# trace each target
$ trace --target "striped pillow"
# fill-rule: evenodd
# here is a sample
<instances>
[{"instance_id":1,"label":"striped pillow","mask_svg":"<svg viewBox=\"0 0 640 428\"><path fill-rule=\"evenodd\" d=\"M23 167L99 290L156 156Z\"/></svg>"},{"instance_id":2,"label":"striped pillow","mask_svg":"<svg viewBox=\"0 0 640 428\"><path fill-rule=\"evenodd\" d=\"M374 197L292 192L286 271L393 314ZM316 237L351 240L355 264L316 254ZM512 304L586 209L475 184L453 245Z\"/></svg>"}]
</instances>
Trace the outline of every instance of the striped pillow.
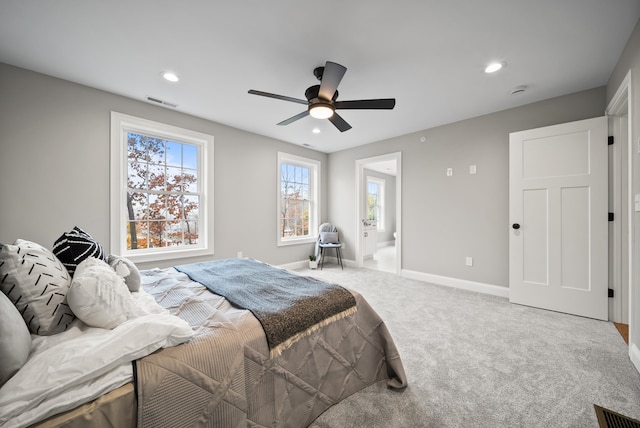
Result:
<instances>
[{"instance_id":1,"label":"striped pillow","mask_svg":"<svg viewBox=\"0 0 640 428\"><path fill-rule=\"evenodd\" d=\"M63 264L71 276L74 275L77 265L89 257L93 257L106 262L107 258L101 245L89 234L80 228L76 226L69 232L64 233L61 237L56 240L53 247L53 252Z\"/></svg>"}]
</instances>

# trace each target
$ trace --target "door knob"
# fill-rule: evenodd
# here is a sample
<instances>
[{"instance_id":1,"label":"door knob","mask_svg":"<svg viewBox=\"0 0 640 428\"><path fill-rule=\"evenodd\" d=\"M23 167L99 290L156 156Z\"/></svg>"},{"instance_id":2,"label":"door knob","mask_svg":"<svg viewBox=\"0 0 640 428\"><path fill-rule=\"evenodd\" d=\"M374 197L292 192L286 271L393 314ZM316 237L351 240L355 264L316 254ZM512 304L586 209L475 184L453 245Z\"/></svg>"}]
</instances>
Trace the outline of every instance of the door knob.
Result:
<instances>
[{"instance_id":1,"label":"door knob","mask_svg":"<svg viewBox=\"0 0 640 428\"><path fill-rule=\"evenodd\" d=\"M514 223L512 226L513 229L518 230L520 227L521 226L517 223Z\"/></svg>"}]
</instances>

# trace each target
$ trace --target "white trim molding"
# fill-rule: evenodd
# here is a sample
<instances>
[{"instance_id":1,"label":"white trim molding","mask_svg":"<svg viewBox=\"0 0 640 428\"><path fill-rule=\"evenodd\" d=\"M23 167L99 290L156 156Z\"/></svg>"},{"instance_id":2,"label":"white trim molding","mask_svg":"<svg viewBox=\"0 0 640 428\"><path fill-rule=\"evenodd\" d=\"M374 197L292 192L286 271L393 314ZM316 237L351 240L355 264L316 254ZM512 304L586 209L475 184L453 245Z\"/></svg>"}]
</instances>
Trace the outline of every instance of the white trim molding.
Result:
<instances>
[{"instance_id":1,"label":"white trim molding","mask_svg":"<svg viewBox=\"0 0 640 428\"><path fill-rule=\"evenodd\" d=\"M401 276L406 278L434 284L476 292L507 298L509 297L509 288L490 284L466 280L414 271L403 269Z\"/></svg>"},{"instance_id":2,"label":"white trim molding","mask_svg":"<svg viewBox=\"0 0 640 428\"><path fill-rule=\"evenodd\" d=\"M633 236L634 220L633 201L634 196L633 177L633 167L634 149L632 129L631 102L631 71L629 70L606 108L606 114L608 118L609 135L618 139L622 136L626 137L626 141L617 141L612 147L612 170L609 178L613 180L611 200L613 201L612 212L617 213L622 212L622 201L627 200L627 226L628 236L627 243L628 268L626 272L621 272L622 258L622 246L625 242L622 236L622 228L621 221L613 221L612 226L613 241L611 245L612 262L612 281L611 286L615 293L610 305L609 320L615 322L624 322L630 324L629 320L624 320L623 313L627 311L627 319L630 315L631 287L629 287L628 300L629 308L623 308L623 284L633 284L633 239L629 239ZM627 174L626 178L622 176L622 150L626 146ZM622 195L622 183L626 180L627 194Z\"/></svg>"},{"instance_id":3,"label":"white trim molding","mask_svg":"<svg viewBox=\"0 0 640 428\"><path fill-rule=\"evenodd\" d=\"M636 156L636 135L633 127L635 112L634 107L633 72L629 70L606 108L606 114L613 117L626 116L626 123L621 123L627 126L626 135L628 140L627 165L628 194L621 196L627 199L628 209L628 271L620 274L625 279L621 283L627 283L629 288L628 299L629 349L629 356L636 369L640 373L640 332L638 328L640 317L640 287L637 282L638 272L639 267L635 261L639 251L635 239L638 220L637 214L634 210L634 196L639 190L635 182L637 176L636 167L637 163ZM614 301L613 310L614 308L613 320L615 321L620 308L620 302Z\"/></svg>"},{"instance_id":4,"label":"white trim molding","mask_svg":"<svg viewBox=\"0 0 640 428\"><path fill-rule=\"evenodd\" d=\"M308 259L300 261L278 265L278 267L288 270L293 270L308 269ZM331 264L333 269L337 266L340 269L339 263L336 257L332 256L327 256L324 264ZM356 260L348 260L343 258L342 261L344 267L357 268ZM321 270L319 266L318 266L317 270Z\"/></svg>"}]
</instances>

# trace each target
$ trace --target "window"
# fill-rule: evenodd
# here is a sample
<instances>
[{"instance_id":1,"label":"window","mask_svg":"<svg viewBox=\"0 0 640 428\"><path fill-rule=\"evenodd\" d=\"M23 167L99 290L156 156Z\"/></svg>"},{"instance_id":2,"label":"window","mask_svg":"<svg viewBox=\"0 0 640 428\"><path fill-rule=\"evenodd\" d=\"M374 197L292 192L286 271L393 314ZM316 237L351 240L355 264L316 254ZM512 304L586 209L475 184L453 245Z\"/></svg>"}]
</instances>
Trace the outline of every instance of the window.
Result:
<instances>
[{"instance_id":1,"label":"window","mask_svg":"<svg viewBox=\"0 0 640 428\"><path fill-rule=\"evenodd\" d=\"M319 186L319 169L320 163L317 161L283 153L278 153L278 206L277 221L278 245L287 245L314 241L317 234L319 210L318 204Z\"/></svg>"},{"instance_id":2,"label":"window","mask_svg":"<svg viewBox=\"0 0 640 428\"><path fill-rule=\"evenodd\" d=\"M378 231L385 231L384 216L384 198L385 180L380 178L367 176L367 218L369 221L376 222Z\"/></svg>"},{"instance_id":3,"label":"window","mask_svg":"<svg viewBox=\"0 0 640 428\"><path fill-rule=\"evenodd\" d=\"M207 164L211 161L207 154L213 150L213 137L208 135L134 117L112 112L111 122L112 186L111 194L112 230L111 252L126 256L135 261L148 261L200 255L213 253L212 236L207 219L212 212L211 203L212 197L207 192Z\"/></svg>"}]
</instances>

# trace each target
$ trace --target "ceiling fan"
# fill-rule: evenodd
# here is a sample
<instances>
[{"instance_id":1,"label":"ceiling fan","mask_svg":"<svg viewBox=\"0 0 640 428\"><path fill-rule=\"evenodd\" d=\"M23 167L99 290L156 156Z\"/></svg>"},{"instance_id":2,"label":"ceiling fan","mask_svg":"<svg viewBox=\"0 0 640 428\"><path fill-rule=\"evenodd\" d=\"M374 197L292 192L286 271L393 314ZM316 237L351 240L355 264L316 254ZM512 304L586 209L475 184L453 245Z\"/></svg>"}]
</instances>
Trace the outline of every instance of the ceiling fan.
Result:
<instances>
[{"instance_id":1,"label":"ceiling fan","mask_svg":"<svg viewBox=\"0 0 640 428\"><path fill-rule=\"evenodd\" d=\"M306 105L308 109L277 124L278 125L287 125L309 115L321 119L327 119L342 132L352 128L335 110L342 109L393 109L395 105L395 98L339 101L337 88L347 69L343 66L333 62L327 61L324 67L318 67L314 69L314 75L322 84L312 86L306 89L305 94L306 100L249 89L248 93Z\"/></svg>"}]
</instances>

